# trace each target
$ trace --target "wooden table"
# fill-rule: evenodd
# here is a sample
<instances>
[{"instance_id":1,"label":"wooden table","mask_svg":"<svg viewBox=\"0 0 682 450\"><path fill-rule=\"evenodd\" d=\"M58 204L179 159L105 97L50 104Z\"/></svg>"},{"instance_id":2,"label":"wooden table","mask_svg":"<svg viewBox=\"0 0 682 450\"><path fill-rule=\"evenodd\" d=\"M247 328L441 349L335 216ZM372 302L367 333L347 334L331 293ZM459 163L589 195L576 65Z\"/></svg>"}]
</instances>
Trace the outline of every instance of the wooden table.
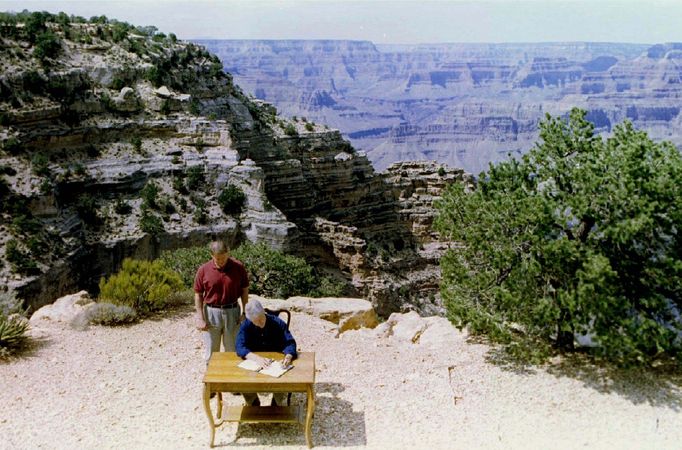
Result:
<instances>
[{"instance_id":1,"label":"wooden table","mask_svg":"<svg viewBox=\"0 0 682 450\"><path fill-rule=\"evenodd\" d=\"M294 368L277 378L236 367L243 360L232 352L214 352L209 361L204 379L203 403L210 427L210 446L214 447L215 429L225 422L252 422L303 423L302 410L297 406L236 406L227 408L224 415L221 392L247 393L292 392L305 392L307 396L307 406L305 414L305 435L308 448L312 447L311 426L315 403L314 396L315 364L315 354L311 352L298 353L298 358L293 361ZM214 420L210 404L210 393L217 393L217 410L216 417L219 421ZM258 355L280 361L284 355L274 352L257 352Z\"/></svg>"}]
</instances>

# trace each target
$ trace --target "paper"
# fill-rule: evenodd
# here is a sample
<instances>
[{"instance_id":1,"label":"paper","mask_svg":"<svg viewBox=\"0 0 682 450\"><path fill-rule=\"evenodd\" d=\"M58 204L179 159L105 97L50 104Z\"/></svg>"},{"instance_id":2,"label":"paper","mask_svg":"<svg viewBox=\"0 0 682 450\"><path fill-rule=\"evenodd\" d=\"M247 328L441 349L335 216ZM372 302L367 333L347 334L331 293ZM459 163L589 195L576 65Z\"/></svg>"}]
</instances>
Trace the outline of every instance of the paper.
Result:
<instances>
[{"instance_id":1,"label":"paper","mask_svg":"<svg viewBox=\"0 0 682 450\"><path fill-rule=\"evenodd\" d=\"M279 377L285 373L289 370L293 368L293 365L289 365L284 367L278 362L274 362L264 368L261 369L260 365L256 362L251 360L244 360L237 366L246 370L255 371L267 375L274 377Z\"/></svg>"}]
</instances>

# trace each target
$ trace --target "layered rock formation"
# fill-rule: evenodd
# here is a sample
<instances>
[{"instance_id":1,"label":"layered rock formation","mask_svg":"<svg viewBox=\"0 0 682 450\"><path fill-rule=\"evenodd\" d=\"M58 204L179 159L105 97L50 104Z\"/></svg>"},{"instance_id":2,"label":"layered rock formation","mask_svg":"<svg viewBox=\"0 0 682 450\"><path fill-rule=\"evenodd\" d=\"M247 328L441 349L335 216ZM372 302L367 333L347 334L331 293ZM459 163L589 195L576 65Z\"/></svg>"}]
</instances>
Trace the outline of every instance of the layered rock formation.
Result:
<instances>
[{"instance_id":1,"label":"layered rock formation","mask_svg":"<svg viewBox=\"0 0 682 450\"><path fill-rule=\"evenodd\" d=\"M98 279L118 269L124 257L153 258L162 250L201 244L219 236L235 245L247 238L298 253L348 280L355 292L370 297L380 315L410 308L426 312L441 311L437 294L438 274L433 253L423 247L434 239L426 229L429 214L423 210L447 183L465 178L461 172L448 172L439 182L427 181L423 186L414 178L438 169L414 166L387 177L375 172L365 154L357 151L336 131L304 121L280 119L269 105L248 99L222 70L218 59L201 48L148 30L117 23L66 23L47 20L39 32L52 34L58 45L47 58L36 51L36 43L18 27L3 28L0 86L1 195L0 254L5 262L0 268L0 282L17 291L34 310L65 293L85 288L95 292ZM224 194L234 188L247 194L242 210L227 210Z\"/></svg>"},{"instance_id":2,"label":"layered rock formation","mask_svg":"<svg viewBox=\"0 0 682 450\"><path fill-rule=\"evenodd\" d=\"M277 106L284 115L301 116L339 128L355 147L366 152L375 167L382 170L394 162L406 160L434 160L475 173L487 168L488 163L526 152L538 138L537 125L546 113L561 116L577 106L589 111L588 119L595 123L598 131L609 133L615 124L627 119L656 139L666 139L682 146L682 118L679 107L681 70L678 65L682 44L647 45L595 43L389 45L375 46L369 42L332 41L231 41L201 41L220 57L224 65L246 91Z\"/></svg>"}]
</instances>

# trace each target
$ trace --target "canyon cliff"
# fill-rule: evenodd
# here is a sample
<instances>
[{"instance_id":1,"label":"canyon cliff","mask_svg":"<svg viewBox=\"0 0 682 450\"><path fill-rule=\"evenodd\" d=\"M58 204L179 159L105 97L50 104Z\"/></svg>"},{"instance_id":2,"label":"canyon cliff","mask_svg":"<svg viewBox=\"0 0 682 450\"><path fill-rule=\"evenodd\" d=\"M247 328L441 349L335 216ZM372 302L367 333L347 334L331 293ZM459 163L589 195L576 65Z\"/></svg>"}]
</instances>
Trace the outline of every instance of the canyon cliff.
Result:
<instances>
[{"instance_id":1,"label":"canyon cliff","mask_svg":"<svg viewBox=\"0 0 682 450\"><path fill-rule=\"evenodd\" d=\"M152 259L163 250L198 245L219 237L234 245L248 239L301 255L345 280L355 294L369 297L380 314L413 309L427 313L443 312L438 293L438 259L445 247L430 230L434 202L448 183L472 181L468 174L432 163L400 163L384 174L376 173L364 152L356 151L339 131L305 121L282 119L271 105L248 98L223 69L220 60L202 47L157 32L153 27L140 28L114 21L89 22L50 15L33 23L37 33L28 34L24 23L2 23L0 52L0 169L0 283L19 294L33 311L63 294L85 288L96 292L99 279L116 271L125 257ZM243 192L243 205L230 204L235 192Z\"/></svg>"},{"instance_id":2,"label":"canyon cliff","mask_svg":"<svg viewBox=\"0 0 682 450\"><path fill-rule=\"evenodd\" d=\"M682 90L682 70L678 64L682 54L682 44L649 45L605 43L375 45L365 41L272 41L215 40L199 41L220 57L225 67L246 92L275 105L283 115L302 117L337 127L355 147L366 152L376 169L383 170L394 162L406 160L434 160L475 173L488 168L488 163L519 155L531 148L538 135L538 123L546 114L565 115L574 107L584 108L599 133L609 133L614 125L628 119L655 139L669 140L679 147L682 143L682 118L678 101Z\"/></svg>"}]
</instances>

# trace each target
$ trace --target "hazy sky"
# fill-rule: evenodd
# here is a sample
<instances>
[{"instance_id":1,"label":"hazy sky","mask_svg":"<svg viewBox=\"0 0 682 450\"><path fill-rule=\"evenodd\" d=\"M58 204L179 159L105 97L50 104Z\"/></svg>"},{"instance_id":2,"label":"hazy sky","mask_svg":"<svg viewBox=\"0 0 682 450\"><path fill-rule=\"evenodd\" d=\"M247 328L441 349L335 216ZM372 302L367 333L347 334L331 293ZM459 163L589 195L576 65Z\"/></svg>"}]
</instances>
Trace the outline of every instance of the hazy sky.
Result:
<instances>
[{"instance_id":1,"label":"hazy sky","mask_svg":"<svg viewBox=\"0 0 682 450\"><path fill-rule=\"evenodd\" d=\"M189 0L68 1L48 0L0 1L0 10L7 11L33 10L62 11L83 16L102 15L139 25L155 25L163 32L173 32L182 39L215 38L254 39L343 39L370 40L376 43L588 41L651 43L682 41L682 0L495 0L473 1L451 0L407 1L383 0L361 1L323 0L225 0L221 1Z\"/></svg>"}]
</instances>

